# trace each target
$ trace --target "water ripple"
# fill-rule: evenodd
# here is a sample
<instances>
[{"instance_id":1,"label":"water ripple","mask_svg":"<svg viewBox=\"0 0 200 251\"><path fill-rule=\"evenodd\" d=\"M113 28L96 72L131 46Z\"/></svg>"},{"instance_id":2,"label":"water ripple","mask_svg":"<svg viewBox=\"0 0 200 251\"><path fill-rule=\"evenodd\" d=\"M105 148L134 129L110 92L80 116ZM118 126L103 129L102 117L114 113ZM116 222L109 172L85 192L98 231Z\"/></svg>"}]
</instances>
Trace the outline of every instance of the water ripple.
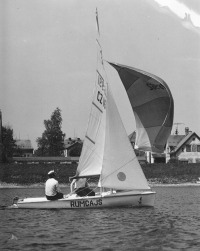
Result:
<instances>
[{"instance_id":1,"label":"water ripple","mask_svg":"<svg viewBox=\"0 0 200 251\"><path fill-rule=\"evenodd\" d=\"M174 250L199 250L200 244L200 208L199 187L155 187L157 195L155 207L151 208L126 208L82 210L0 210L1 223L0 242L1 249L6 251L11 250L35 251L46 250L51 251L56 250L94 250L98 251L135 250L169 251ZM0 206L8 204L9 198L16 196L16 189L1 189L0 198ZM19 196L37 196L39 192L42 196L43 190L37 189L18 189L17 192ZM0 209L6 209L1 207Z\"/></svg>"}]
</instances>

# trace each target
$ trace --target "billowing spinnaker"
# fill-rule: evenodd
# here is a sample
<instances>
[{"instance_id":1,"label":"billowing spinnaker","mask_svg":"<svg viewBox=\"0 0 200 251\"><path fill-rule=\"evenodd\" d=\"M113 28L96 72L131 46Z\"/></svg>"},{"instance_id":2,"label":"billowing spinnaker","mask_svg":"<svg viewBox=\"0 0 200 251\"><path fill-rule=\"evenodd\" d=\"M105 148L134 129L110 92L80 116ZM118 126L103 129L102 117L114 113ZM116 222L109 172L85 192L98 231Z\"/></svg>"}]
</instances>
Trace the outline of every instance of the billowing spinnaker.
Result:
<instances>
[{"instance_id":1,"label":"billowing spinnaker","mask_svg":"<svg viewBox=\"0 0 200 251\"><path fill-rule=\"evenodd\" d=\"M140 150L155 152L160 153L164 151L167 140L171 132L173 122L174 108L174 104L172 96L170 91L167 85L163 80L158 77L144 71L134 68L118 64L110 63L118 72L119 75L125 88L135 116L136 126L136 139L135 146Z\"/></svg>"}]
</instances>

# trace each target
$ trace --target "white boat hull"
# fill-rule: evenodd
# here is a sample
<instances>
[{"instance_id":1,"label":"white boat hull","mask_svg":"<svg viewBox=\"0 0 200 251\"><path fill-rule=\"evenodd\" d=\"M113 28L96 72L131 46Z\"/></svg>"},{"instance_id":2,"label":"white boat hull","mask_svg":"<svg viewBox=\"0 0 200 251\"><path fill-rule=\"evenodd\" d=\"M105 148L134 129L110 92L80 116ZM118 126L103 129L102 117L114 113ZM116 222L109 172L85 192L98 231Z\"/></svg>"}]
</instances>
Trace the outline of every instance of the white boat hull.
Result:
<instances>
[{"instance_id":1,"label":"white boat hull","mask_svg":"<svg viewBox=\"0 0 200 251\"><path fill-rule=\"evenodd\" d=\"M103 195L98 195L90 197L76 197L76 195L73 195L67 198L62 199L54 201L50 201L45 198L47 197L30 198L20 199L12 205L15 208L40 209L80 209L95 208L118 207L136 207L149 206L153 206L154 204L156 193L151 191L140 192L136 191L127 191L129 192L112 193L108 192L101 194Z\"/></svg>"}]
</instances>

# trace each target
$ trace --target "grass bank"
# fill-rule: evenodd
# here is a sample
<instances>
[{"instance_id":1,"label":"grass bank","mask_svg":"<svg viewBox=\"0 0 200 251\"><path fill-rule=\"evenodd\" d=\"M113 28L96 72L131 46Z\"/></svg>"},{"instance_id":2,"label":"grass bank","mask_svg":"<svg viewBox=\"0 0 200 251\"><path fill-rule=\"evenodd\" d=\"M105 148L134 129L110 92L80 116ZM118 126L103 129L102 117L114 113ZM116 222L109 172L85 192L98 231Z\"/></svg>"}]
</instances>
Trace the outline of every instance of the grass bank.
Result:
<instances>
[{"instance_id":1,"label":"grass bank","mask_svg":"<svg viewBox=\"0 0 200 251\"><path fill-rule=\"evenodd\" d=\"M7 164L1 164L0 169L0 183L3 184L30 185L37 184L43 184L47 179L47 173L51 170L55 170L57 174L57 178L60 184L69 184L69 177L74 176L77 168L77 164L25 164L21 164L9 163ZM152 164L142 165L142 168L147 179L150 183L163 184L176 184L189 182L194 184L200 175L200 163L196 164L170 164Z\"/></svg>"},{"instance_id":2,"label":"grass bank","mask_svg":"<svg viewBox=\"0 0 200 251\"><path fill-rule=\"evenodd\" d=\"M146 177L150 183L165 184L169 184L188 183L195 183L198 179L199 176L200 178L200 163L186 164L182 163L179 163L175 164L153 164L143 165L142 168Z\"/></svg>"},{"instance_id":3,"label":"grass bank","mask_svg":"<svg viewBox=\"0 0 200 251\"><path fill-rule=\"evenodd\" d=\"M35 184L44 184L48 177L47 173L51 170L55 170L57 174L57 178L59 181L59 183L65 184L69 183L69 177L74 176L76 172L77 166L77 164L24 164L26 163L22 164L8 163L10 164L2 164L0 168L0 183L2 184L6 183L7 184L30 185Z\"/></svg>"}]
</instances>

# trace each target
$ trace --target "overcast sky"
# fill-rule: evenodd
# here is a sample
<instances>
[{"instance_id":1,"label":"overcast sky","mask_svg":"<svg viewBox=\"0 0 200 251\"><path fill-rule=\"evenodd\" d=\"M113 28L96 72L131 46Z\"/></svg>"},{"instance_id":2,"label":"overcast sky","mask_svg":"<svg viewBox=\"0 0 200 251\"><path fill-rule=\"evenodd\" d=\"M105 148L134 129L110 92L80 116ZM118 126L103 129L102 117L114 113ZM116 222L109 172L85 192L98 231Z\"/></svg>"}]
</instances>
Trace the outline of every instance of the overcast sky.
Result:
<instances>
[{"instance_id":1,"label":"overcast sky","mask_svg":"<svg viewBox=\"0 0 200 251\"><path fill-rule=\"evenodd\" d=\"M9 125L13 128L15 137L22 139L30 139L34 148L36 148L36 138L41 136L45 129L43 123L44 119L49 119L53 111L58 107L62 110L62 116L63 120L62 129L66 134L66 138L75 136L83 138L85 133L89 114L95 80L96 60L96 33L95 12L97 6L99 17L101 43L105 60L130 66L144 70L160 77L168 84L174 98L175 110L174 123L185 123L179 126L179 133L183 135L185 126L200 135L200 27L200 0L194 0L109 0L25 0L0 0L0 49L0 107L3 117L3 125ZM135 123L125 91L116 71L111 66L106 65L108 79L128 135L135 130ZM172 133L176 130L174 125Z\"/></svg>"}]
</instances>

